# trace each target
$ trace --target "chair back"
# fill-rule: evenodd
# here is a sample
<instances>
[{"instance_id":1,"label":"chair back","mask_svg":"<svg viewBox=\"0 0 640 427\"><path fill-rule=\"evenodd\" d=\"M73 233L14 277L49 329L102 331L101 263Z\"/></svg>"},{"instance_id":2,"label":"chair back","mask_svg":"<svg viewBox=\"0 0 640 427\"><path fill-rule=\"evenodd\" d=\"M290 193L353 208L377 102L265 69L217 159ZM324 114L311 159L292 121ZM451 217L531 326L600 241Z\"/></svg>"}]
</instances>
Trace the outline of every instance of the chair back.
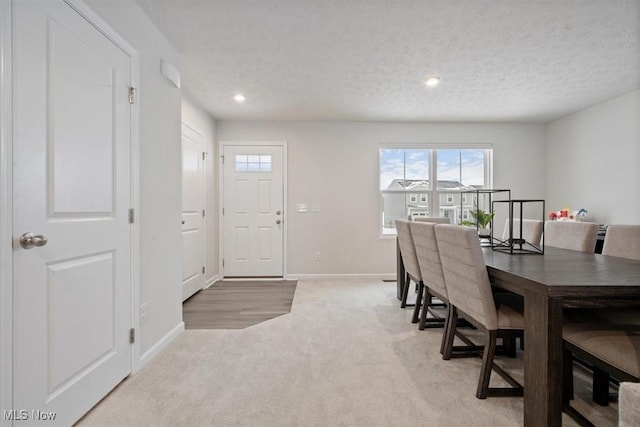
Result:
<instances>
[{"instance_id":1,"label":"chair back","mask_svg":"<svg viewBox=\"0 0 640 427\"><path fill-rule=\"evenodd\" d=\"M603 255L607 255L632 259L636 260L640 260L640 225L608 225L602 252Z\"/></svg>"},{"instance_id":2,"label":"chair back","mask_svg":"<svg viewBox=\"0 0 640 427\"><path fill-rule=\"evenodd\" d=\"M415 251L413 239L410 228L409 221L400 219L396 221L397 237L403 264L406 272L414 279L420 282L422 279Z\"/></svg>"},{"instance_id":3,"label":"chair back","mask_svg":"<svg viewBox=\"0 0 640 427\"><path fill-rule=\"evenodd\" d=\"M435 230L449 301L453 305L489 330L496 330L498 326L497 312L492 292L488 274L476 228L451 225L436 225Z\"/></svg>"},{"instance_id":4,"label":"chair back","mask_svg":"<svg viewBox=\"0 0 640 427\"><path fill-rule=\"evenodd\" d=\"M450 220L449 218L439 217L417 217L412 221L417 222L426 222L442 224L450 224Z\"/></svg>"},{"instance_id":5,"label":"chair back","mask_svg":"<svg viewBox=\"0 0 640 427\"><path fill-rule=\"evenodd\" d=\"M520 234L520 219L514 218L513 221L513 233L512 238L516 239L520 238L524 238L526 242L537 246L540 245L543 227L543 221L539 220L525 219L522 220L522 237ZM505 225L502 237L503 241L509 238L509 219L507 219Z\"/></svg>"},{"instance_id":6,"label":"chair back","mask_svg":"<svg viewBox=\"0 0 640 427\"><path fill-rule=\"evenodd\" d=\"M584 252L594 252L599 228L598 224L586 222L550 221L545 222L544 241L545 246L549 246Z\"/></svg>"},{"instance_id":7,"label":"chair back","mask_svg":"<svg viewBox=\"0 0 640 427\"><path fill-rule=\"evenodd\" d=\"M410 225L411 232L413 237L414 245L418 263L421 273L422 279L426 286L437 293L441 296L448 299L446 286L444 280L444 276L440 259L439 251L436 239L435 230L436 224L431 222L422 221L418 222L413 221Z\"/></svg>"},{"instance_id":8,"label":"chair back","mask_svg":"<svg viewBox=\"0 0 640 427\"><path fill-rule=\"evenodd\" d=\"M619 388L619 403L618 407L619 413L619 427L631 427L640 425L640 405L637 404L640 400L640 383L622 382Z\"/></svg>"}]
</instances>

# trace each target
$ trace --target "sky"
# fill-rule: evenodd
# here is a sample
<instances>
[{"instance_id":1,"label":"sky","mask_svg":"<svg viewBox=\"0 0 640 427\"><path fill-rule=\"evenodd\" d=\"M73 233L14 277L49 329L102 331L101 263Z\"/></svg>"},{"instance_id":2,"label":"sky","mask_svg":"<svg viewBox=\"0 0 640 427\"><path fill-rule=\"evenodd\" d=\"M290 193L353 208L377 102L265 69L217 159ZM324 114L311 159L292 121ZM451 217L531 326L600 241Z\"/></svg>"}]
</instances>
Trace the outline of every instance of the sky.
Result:
<instances>
[{"instance_id":1,"label":"sky","mask_svg":"<svg viewBox=\"0 0 640 427\"><path fill-rule=\"evenodd\" d=\"M428 180L429 176L429 149L380 149L380 188L385 190L394 179L415 179ZM437 164L437 180L446 180L461 181L465 185L484 185L484 149L446 150L436 150Z\"/></svg>"}]
</instances>

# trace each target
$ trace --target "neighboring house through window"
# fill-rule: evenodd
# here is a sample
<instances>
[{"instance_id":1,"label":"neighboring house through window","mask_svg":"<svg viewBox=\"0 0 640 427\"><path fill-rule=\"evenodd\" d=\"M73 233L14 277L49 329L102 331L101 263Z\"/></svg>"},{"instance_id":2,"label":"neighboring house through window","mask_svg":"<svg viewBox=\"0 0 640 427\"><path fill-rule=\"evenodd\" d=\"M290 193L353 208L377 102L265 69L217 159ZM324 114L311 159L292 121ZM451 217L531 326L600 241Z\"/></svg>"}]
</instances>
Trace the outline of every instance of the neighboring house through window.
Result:
<instances>
[{"instance_id":1,"label":"neighboring house through window","mask_svg":"<svg viewBox=\"0 0 640 427\"><path fill-rule=\"evenodd\" d=\"M395 220L400 219L412 219L418 217L437 216L450 218L453 224L469 219L474 197L460 192L486 188L490 188L492 150L490 145L453 146L449 147L421 145L398 146L381 146L379 150L380 168L379 186L381 198L381 235L395 235Z\"/></svg>"}]
</instances>

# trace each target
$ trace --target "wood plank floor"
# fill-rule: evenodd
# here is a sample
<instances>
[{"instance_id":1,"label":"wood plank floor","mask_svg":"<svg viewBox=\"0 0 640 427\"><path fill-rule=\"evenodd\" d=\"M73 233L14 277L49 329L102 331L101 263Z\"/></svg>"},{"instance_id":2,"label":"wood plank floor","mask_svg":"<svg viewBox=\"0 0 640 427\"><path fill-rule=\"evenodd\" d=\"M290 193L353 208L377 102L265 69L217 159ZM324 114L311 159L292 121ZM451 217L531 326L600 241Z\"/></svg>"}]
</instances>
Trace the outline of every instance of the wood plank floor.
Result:
<instances>
[{"instance_id":1,"label":"wood plank floor","mask_svg":"<svg viewBox=\"0 0 640 427\"><path fill-rule=\"evenodd\" d=\"M183 317L186 329L242 329L282 315L290 312L292 302L294 297L297 281L224 281L216 283L207 289L199 292L183 303Z\"/></svg>"}]
</instances>

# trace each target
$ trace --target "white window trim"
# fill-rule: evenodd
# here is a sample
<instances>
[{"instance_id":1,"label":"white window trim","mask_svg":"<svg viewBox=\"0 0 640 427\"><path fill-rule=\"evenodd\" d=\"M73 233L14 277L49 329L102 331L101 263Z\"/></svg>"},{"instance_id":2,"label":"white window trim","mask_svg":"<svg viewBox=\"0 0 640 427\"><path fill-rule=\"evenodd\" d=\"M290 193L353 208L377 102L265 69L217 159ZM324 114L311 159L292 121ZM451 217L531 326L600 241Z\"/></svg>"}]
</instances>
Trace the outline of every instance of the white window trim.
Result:
<instances>
[{"instance_id":1,"label":"white window trim","mask_svg":"<svg viewBox=\"0 0 640 427\"><path fill-rule=\"evenodd\" d=\"M384 234L382 219L384 204L383 194L395 192L406 193L405 191L395 190L380 190L380 150L385 149L423 149L432 150L429 157L429 175L430 190L419 192L428 194L429 206L429 215L432 216L440 211L440 203L439 198L440 194L452 191L437 191L437 185L432 184L436 182L437 166L437 150L442 149L480 149L484 150L484 175L486 188L493 188L493 144L489 143L409 143L405 144L399 143L381 143L378 147L378 179L377 186L379 194L379 238L384 239L395 239L397 234Z\"/></svg>"}]
</instances>

